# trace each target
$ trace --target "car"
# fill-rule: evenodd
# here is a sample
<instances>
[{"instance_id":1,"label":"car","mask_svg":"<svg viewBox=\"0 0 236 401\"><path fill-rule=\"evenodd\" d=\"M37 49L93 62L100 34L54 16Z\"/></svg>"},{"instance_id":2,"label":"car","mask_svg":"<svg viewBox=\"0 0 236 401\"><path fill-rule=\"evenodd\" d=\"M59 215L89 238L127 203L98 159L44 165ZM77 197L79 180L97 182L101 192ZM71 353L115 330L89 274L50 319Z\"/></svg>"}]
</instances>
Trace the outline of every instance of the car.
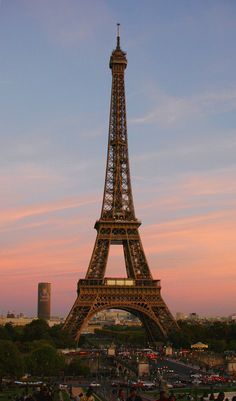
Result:
<instances>
[{"instance_id":1,"label":"car","mask_svg":"<svg viewBox=\"0 0 236 401\"><path fill-rule=\"evenodd\" d=\"M202 383L202 381L200 380L194 379L192 382L193 385L198 385Z\"/></svg>"},{"instance_id":2,"label":"car","mask_svg":"<svg viewBox=\"0 0 236 401\"><path fill-rule=\"evenodd\" d=\"M99 383L95 382L91 382L89 386L92 387L99 387L102 385Z\"/></svg>"},{"instance_id":3,"label":"car","mask_svg":"<svg viewBox=\"0 0 236 401\"><path fill-rule=\"evenodd\" d=\"M151 390L155 388L155 384L152 382L145 381L142 383L142 387L140 388L143 388L145 390Z\"/></svg>"},{"instance_id":4,"label":"car","mask_svg":"<svg viewBox=\"0 0 236 401\"><path fill-rule=\"evenodd\" d=\"M68 385L66 384L59 384L59 389L63 390L61 389L67 389L68 387Z\"/></svg>"},{"instance_id":5,"label":"car","mask_svg":"<svg viewBox=\"0 0 236 401\"><path fill-rule=\"evenodd\" d=\"M182 381L177 381L173 383L173 387L176 388L182 388L186 387L186 384L181 382Z\"/></svg>"}]
</instances>

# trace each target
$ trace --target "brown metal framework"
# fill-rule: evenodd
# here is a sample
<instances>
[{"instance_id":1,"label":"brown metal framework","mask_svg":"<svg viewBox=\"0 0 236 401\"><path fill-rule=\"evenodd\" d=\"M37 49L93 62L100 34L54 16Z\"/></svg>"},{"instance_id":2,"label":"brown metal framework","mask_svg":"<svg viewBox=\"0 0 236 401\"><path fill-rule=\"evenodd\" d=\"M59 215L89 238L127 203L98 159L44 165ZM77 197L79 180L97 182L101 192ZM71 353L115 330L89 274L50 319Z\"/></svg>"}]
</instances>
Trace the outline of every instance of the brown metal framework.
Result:
<instances>
[{"instance_id":1,"label":"brown metal framework","mask_svg":"<svg viewBox=\"0 0 236 401\"><path fill-rule=\"evenodd\" d=\"M172 330L178 329L177 325L160 294L160 281L153 279L145 255L139 234L138 228L142 222L136 220L133 201L129 165L126 114L124 72L127 65L126 54L120 49L120 38L118 32L116 49L112 53L110 60L110 67L112 71L112 83L110 113L107 160L104 193L100 219L95 224L97 235L93 251L85 279L79 280L77 292L78 296L64 324L64 329L71 333L78 341L83 325L98 311L109 308L123 309L133 313L140 318L145 328L150 341L156 341L162 336L167 337ZM105 279L105 274L110 245L123 244L124 256L127 273L127 279Z\"/></svg>"}]
</instances>

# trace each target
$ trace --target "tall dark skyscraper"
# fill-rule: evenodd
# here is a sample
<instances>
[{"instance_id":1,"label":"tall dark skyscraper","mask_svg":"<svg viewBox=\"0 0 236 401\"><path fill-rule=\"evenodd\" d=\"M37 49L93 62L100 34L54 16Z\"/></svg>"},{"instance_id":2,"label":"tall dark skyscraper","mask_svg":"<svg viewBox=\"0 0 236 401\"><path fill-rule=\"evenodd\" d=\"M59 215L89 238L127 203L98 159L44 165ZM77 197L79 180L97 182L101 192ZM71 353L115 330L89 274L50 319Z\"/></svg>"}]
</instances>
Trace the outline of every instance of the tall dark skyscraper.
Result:
<instances>
[{"instance_id":1,"label":"tall dark skyscraper","mask_svg":"<svg viewBox=\"0 0 236 401\"><path fill-rule=\"evenodd\" d=\"M45 283L39 283L38 286L38 313L37 315L39 319L44 319L48 320L50 319L51 309L51 283L47 283L43 282Z\"/></svg>"}]
</instances>

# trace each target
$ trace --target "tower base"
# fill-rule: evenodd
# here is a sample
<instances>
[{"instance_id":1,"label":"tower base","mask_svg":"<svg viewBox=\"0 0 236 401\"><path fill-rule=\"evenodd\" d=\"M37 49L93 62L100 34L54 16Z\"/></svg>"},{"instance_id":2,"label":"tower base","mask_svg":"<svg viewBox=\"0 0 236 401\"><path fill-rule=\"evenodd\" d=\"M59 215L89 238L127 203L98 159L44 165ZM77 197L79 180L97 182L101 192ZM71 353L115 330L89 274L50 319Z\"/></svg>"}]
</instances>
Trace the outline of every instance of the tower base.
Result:
<instances>
[{"instance_id":1,"label":"tower base","mask_svg":"<svg viewBox=\"0 0 236 401\"><path fill-rule=\"evenodd\" d=\"M107 309L121 309L136 315L141 321L146 331L149 342L154 343L168 337L171 332L178 330L178 325L163 300L160 293L160 281L149 279L111 278L106 278L102 280L84 279L79 280L78 285L78 296L64 324L64 330L68 331L78 342L83 327L93 316L100 311Z\"/></svg>"}]
</instances>

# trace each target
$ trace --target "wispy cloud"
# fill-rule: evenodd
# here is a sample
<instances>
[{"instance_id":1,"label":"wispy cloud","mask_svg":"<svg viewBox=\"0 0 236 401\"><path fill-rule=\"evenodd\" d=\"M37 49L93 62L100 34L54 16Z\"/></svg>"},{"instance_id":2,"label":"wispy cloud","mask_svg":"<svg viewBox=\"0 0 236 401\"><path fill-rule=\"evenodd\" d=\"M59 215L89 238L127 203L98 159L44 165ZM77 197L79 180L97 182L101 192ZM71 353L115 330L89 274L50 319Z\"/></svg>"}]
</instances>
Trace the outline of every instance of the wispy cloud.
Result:
<instances>
[{"instance_id":1,"label":"wispy cloud","mask_svg":"<svg viewBox=\"0 0 236 401\"><path fill-rule=\"evenodd\" d=\"M26 182L35 182L39 183L39 181L43 181L45 183L49 182L50 183L57 181L61 182L65 178L54 170L50 170L44 166L42 164L38 165L34 163L30 163L18 164L15 165L11 165L11 167L7 166L7 168L2 168L0 175L0 182L2 185L6 185L13 181L13 180L20 181L21 185Z\"/></svg>"},{"instance_id":2,"label":"wispy cloud","mask_svg":"<svg viewBox=\"0 0 236 401\"><path fill-rule=\"evenodd\" d=\"M230 168L226 169L220 169L215 171L190 174L185 174L177 176L164 180L155 179L147 185L153 187L149 189L149 196L145 187L139 191L139 198L138 209L147 216L155 211L153 218L160 215L167 216L170 212L175 212L175 217L172 213L170 218L175 218L177 212L186 213L190 211L195 214L204 210L226 210L234 208L236 201L236 168ZM145 201L143 198L145 195Z\"/></svg>"},{"instance_id":3,"label":"wispy cloud","mask_svg":"<svg viewBox=\"0 0 236 401\"><path fill-rule=\"evenodd\" d=\"M145 153L143 152L134 156L132 159L133 161L138 163L147 161L156 160L160 161L172 159L174 157L175 159L185 157L185 156L189 157L198 155L211 154L211 155L215 152L222 153L228 150L230 151L236 147L236 131L230 130L232 131L227 132L227 137L223 132L221 138L218 134L217 141L213 142L210 136L203 139L200 143L197 137L193 138L192 143L186 144L181 143L179 144L167 144L165 148L159 149Z\"/></svg>"},{"instance_id":4,"label":"wispy cloud","mask_svg":"<svg viewBox=\"0 0 236 401\"><path fill-rule=\"evenodd\" d=\"M165 232L172 235L174 233L181 231L191 231L195 227L199 227L204 230L204 224L214 226L215 222L217 222L223 225L226 223L227 225L230 224L230 215L234 220L236 217L236 213L232 212L232 210L228 210L226 211L222 211L210 212L193 216L186 216L182 218L172 219L171 221L167 221L159 223L148 225L143 229L148 235L149 238L154 235L160 235L160 231L162 233L161 236ZM236 230L236 229L236 228L232 228Z\"/></svg>"},{"instance_id":5,"label":"wispy cloud","mask_svg":"<svg viewBox=\"0 0 236 401\"><path fill-rule=\"evenodd\" d=\"M221 114L227 112L236 111L236 88L234 87L216 90L209 90L204 93L186 97L177 97L158 91L157 91L154 96L152 92L152 103L154 103L152 109L144 115L140 117L130 119L130 123L137 124L149 124L158 123L165 126L172 125L178 123L182 123L190 119L202 118L202 117L213 114Z\"/></svg>"},{"instance_id":6,"label":"wispy cloud","mask_svg":"<svg viewBox=\"0 0 236 401\"><path fill-rule=\"evenodd\" d=\"M0 233L15 232L21 232L21 235L24 236L26 232L34 232L35 230L44 228L45 231L59 230L65 231L65 229L70 230L74 227L85 226L91 222L87 216L83 215L79 217L76 217L76 210L78 214L77 208L67 208L65 209L59 209L59 211L66 211L69 215L73 209L73 217L69 216L62 218L58 218L58 212L56 218L53 213L50 212L41 214L31 215L29 219L37 221L33 221L27 222L27 218L18 219L17 221L13 219L9 221L4 225L0 226ZM41 219L43 215L43 220Z\"/></svg>"},{"instance_id":7,"label":"wispy cloud","mask_svg":"<svg viewBox=\"0 0 236 401\"><path fill-rule=\"evenodd\" d=\"M78 208L86 206L90 204L98 203L98 199L94 198L90 198L86 199L78 198L80 199L66 199L46 204L35 205L31 205L27 207L26 206L21 208L5 210L0 212L0 217L1 223L5 223L16 222L20 220L23 220L29 217L32 217L40 215L44 215L70 209Z\"/></svg>"},{"instance_id":8,"label":"wispy cloud","mask_svg":"<svg viewBox=\"0 0 236 401\"><path fill-rule=\"evenodd\" d=\"M55 275L61 274L63 270L69 273L82 271L86 270L90 255L92 251L93 241L89 241L89 236L85 229L86 225L86 221L81 221L75 230L68 229L67 226L52 230L45 230L38 235L34 235L33 230L29 236L23 232L16 243L12 243L8 242L6 246L2 246L0 250L0 268L2 277L9 277L22 276L29 277Z\"/></svg>"}]
</instances>

